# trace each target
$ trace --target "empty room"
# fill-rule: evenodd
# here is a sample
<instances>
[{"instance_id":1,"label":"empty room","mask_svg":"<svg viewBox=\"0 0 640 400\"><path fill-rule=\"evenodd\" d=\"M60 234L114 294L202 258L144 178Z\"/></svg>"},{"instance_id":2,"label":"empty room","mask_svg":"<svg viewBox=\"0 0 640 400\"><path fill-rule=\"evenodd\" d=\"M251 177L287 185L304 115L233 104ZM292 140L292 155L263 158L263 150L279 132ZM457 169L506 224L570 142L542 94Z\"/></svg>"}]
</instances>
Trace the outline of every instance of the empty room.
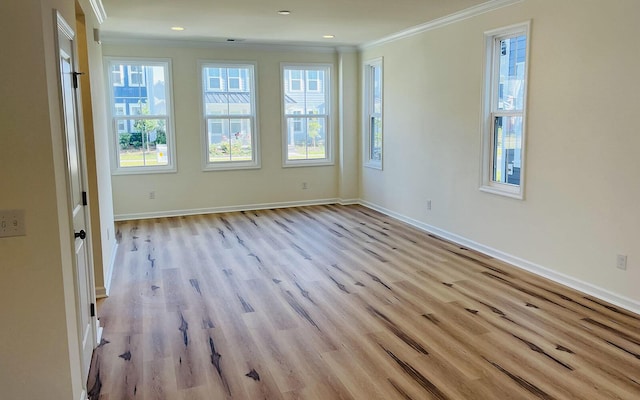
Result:
<instances>
[{"instance_id":1,"label":"empty room","mask_svg":"<svg viewBox=\"0 0 640 400\"><path fill-rule=\"evenodd\" d=\"M98 400L151 399L640 399L640 138L637 115L640 108L639 2L635 0L533 0L265 1L37 0L3 2L0 8L5 44L0 68L3 152L0 173L0 398Z\"/></svg>"}]
</instances>

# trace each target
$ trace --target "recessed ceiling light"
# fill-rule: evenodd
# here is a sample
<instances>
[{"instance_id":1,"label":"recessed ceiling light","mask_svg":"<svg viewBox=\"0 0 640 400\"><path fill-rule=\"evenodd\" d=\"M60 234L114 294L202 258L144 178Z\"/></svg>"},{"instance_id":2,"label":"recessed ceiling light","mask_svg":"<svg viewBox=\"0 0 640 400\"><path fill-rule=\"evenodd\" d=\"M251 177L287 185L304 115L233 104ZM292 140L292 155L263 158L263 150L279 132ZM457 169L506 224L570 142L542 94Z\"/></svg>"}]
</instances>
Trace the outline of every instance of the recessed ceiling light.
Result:
<instances>
[{"instance_id":1,"label":"recessed ceiling light","mask_svg":"<svg viewBox=\"0 0 640 400\"><path fill-rule=\"evenodd\" d=\"M291 11L287 10L279 10L277 13L280 15L290 15L291 13Z\"/></svg>"},{"instance_id":2,"label":"recessed ceiling light","mask_svg":"<svg viewBox=\"0 0 640 400\"><path fill-rule=\"evenodd\" d=\"M323 38L327 39L331 39L335 38L335 35L323 35Z\"/></svg>"},{"instance_id":3,"label":"recessed ceiling light","mask_svg":"<svg viewBox=\"0 0 640 400\"><path fill-rule=\"evenodd\" d=\"M171 30L176 31L184 31L185 29L184 27L178 26L175 26L171 27Z\"/></svg>"}]
</instances>

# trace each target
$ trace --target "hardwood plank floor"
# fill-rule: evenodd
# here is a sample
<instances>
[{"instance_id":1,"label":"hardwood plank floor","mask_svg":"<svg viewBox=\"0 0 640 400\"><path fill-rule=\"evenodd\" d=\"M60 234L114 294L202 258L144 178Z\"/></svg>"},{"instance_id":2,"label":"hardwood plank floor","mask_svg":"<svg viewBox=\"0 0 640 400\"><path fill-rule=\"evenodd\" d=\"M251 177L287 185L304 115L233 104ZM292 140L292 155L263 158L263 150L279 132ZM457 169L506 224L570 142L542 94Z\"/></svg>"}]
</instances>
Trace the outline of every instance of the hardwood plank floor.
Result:
<instances>
[{"instance_id":1,"label":"hardwood plank floor","mask_svg":"<svg viewBox=\"0 0 640 400\"><path fill-rule=\"evenodd\" d=\"M102 344L95 350L89 379L90 399L439 399L640 399L640 316L433 236L364 207L333 205L118 222L119 243L111 294L100 306L99 315L104 331Z\"/></svg>"}]
</instances>

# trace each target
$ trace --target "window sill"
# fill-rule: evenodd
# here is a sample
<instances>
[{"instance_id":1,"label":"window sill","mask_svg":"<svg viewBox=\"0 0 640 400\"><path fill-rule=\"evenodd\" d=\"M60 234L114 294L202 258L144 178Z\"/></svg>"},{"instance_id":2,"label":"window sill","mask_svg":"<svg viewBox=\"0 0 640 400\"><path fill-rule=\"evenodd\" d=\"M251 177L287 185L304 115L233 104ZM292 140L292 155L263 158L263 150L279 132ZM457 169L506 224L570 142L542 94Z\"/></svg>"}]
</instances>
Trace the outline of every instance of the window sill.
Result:
<instances>
[{"instance_id":1,"label":"window sill","mask_svg":"<svg viewBox=\"0 0 640 400\"><path fill-rule=\"evenodd\" d=\"M165 167L140 167L122 168L118 168L112 171L112 176L140 175L151 174L159 174L176 173L178 169L174 166L169 166Z\"/></svg>"},{"instance_id":2,"label":"window sill","mask_svg":"<svg viewBox=\"0 0 640 400\"><path fill-rule=\"evenodd\" d=\"M261 169L261 164L257 163L223 162L219 163L208 163L202 168L202 172L230 171L237 170L252 170Z\"/></svg>"},{"instance_id":3,"label":"window sill","mask_svg":"<svg viewBox=\"0 0 640 400\"><path fill-rule=\"evenodd\" d=\"M484 185L479 188L480 191L493 194L511 198L519 200L524 200L523 190L521 186L513 186L505 185L503 186Z\"/></svg>"},{"instance_id":4,"label":"window sill","mask_svg":"<svg viewBox=\"0 0 640 400\"><path fill-rule=\"evenodd\" d=\"M382 162L367 162L362 165L366 168L378 170L383 171Z\"/></svg>"},{"instance_id":5,"label":"window sill","mask_svg":"<svg viewBox=\"0 0 640 400\"><path fill-rule=\"evenodd\" d=\"M287 161L283 164L283 168L298 167L308 167L329 166L334 166L335 164L333 160L318 161L314 160L302 160L298 161Z\"/></svg>"}]
</instances>

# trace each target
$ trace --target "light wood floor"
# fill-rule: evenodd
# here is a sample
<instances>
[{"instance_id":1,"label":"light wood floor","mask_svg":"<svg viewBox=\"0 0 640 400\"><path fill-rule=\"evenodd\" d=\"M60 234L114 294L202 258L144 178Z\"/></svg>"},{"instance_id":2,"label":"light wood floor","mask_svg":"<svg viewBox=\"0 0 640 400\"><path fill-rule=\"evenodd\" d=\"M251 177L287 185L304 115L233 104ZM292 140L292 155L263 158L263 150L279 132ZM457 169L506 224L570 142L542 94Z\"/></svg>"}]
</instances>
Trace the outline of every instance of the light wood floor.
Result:
<instances>
[{"instance_id":1,"label":"light wood floor","mask_svg":"<svg viewBox=\"0 0 640 400\"><path fill-rule=\"evenodd\" d=\"M98 309L104 331L102 343L94 355L89 381L91 399L415 399L640 399L640 316L524 272L492 258L439 239L362 206L319 206L125 222L117 224L120 237L111 295Z\"/></svg>"}]
</instances>

